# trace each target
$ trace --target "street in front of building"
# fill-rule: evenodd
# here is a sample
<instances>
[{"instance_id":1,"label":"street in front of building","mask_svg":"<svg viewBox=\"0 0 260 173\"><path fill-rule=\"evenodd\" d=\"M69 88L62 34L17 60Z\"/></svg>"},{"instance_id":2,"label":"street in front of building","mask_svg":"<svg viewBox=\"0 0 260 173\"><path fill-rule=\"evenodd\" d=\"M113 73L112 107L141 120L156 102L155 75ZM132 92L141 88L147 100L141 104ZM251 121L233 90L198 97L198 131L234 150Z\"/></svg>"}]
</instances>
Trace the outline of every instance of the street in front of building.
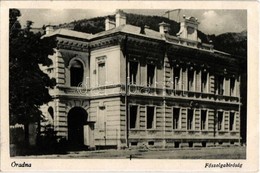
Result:
<instances>
[{"instance_id":1,"label":"street in front of building","mask_svg":"<svg viewBox=\"0 0 260 173\"><path fill-rule=\"evenodd\" d=\"M180 148L168 149L150 149L145 147L141 148L131 149L120 150L112 149L106 150L84 151L71 151L64 154L37 155L25 156L20 156L16 158L43 158L54 159L65 158L69 159L73 158L77 159L81 158L92 159L131 159L129 160L136 159L246 159L246 147L236 146L238 147L227 147L219 148L221 147L193 148L186 148L178 149Z\"/></svg>"}]
</instances>

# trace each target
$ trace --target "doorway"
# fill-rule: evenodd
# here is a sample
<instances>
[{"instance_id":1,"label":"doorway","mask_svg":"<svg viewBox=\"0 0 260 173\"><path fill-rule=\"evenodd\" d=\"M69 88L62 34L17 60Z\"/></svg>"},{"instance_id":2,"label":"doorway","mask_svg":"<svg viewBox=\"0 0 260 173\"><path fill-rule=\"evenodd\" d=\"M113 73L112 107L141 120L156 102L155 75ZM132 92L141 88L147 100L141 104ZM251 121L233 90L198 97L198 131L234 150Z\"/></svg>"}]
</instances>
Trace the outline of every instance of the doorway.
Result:
<instances>
[{"instance_id":1,"label":"doorway","mask_svg":"<svg viewBox=\"0 0 260 173\"><path fill-rule=\"evenodd\" d=\"M73 148L78 147L83 147L84 145L84 125L87 124L88 115L86 111L83 108L79 107L75 107L71 109L68 114L68 140L69 146Z\"/></svg>"}]
</instances>

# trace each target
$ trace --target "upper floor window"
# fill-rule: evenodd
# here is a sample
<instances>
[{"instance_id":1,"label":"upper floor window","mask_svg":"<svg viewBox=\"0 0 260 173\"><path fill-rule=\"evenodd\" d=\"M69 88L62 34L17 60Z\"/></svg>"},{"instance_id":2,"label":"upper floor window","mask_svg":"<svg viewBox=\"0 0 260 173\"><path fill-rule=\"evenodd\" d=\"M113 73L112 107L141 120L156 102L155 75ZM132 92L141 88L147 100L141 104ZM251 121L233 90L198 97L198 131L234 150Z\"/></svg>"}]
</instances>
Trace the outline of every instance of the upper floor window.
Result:
<instances>
[{"instance_id":1,"label":"upper floor window","mask_svg":"<svg viewBox=\"0 0 260 173\"><path fill-rule=\"evenodd\" d=\"M98 66L98 86L102 86L105 85L106 79L106 75L105 62L101 62L103 63L99 63Z\"/></svg>"},{"instance_id":2,"label":"upper floor window","mask_svg":"<svg viewBox=\"0 0 260 173\"><path fill-rule=\"evenodd\" d=\"M188 91L193 91L194 89L194 70L193 69L189 69L188 72Z\"/></svg>"},{"instance_id":3,"label":"upper floor window","mask_svg":"<svg viewBox=\"0 0 260 173\"><path fill-rule=\"evenodd\" d=\"M178 67L174 67L173 72L173 89L177 90L178 88L179 90L180 80L180 68Z\"/></svg>"},{"instance_id":4,"label":"upper floor window","mask_svg":"<svg viewBox=\"0 0 260 173\"><path fill-rule=\"evenodd\" d=\"M216 76L216 81L215 79L216 84L217 94L219 95L223 95L224 93L224 77L222 76Z\"/></svg>"},{"instance_id":5,"label":"upper floor window","mask_svg":"<svg viewBox=\"0 0 260 173\"><path fill-rule=\"evenodd\" d=\"M201 92L207 92L207 88L208 76L207 72L202 72L201 75Z\"/></svg>"},{"instance_id":6,"label":"upper floor window","mask_svg":"<svg viewBox=\"0 0 260 173\"><path fill-rule=\"evenodd\" d=\"M230 96L235 96L235 78L231 77L230 80Z\"/></svg>"},{"instance_id":7,"label":"upper floor window","mask_svg":"<svg viewBox=\"0 0 260 173\"><path fill-rule=\"evenodd\" d=\"M154 86L155 80L155 65L149 64L147 64L147 85L150 86Z\"/></svg>"},{"instance_id":8,"label":"upper floor window","mask_svg":"<svg viewBox=\"0 0 260 173\"><path fill-rule=\"evenodd\" d=\"M129 73L130 77L130 84L136 84L137 82L138 68L138 62L130 61L130 68L129 66L130 70L130 75Z\"/></svg>"},{"instance_id":9,"label":"upper floor window","mask_svg":"<svg viewBox=\"0 0 260 173\"><path fill-rule=\"evenodd\" d=\"M79 86L79 83L80 85L83 81L83 77L84 73L83 65L79 60L75 60L71 63L70 72L70 78L71 86Z\"/></svg>"}]
</instances>

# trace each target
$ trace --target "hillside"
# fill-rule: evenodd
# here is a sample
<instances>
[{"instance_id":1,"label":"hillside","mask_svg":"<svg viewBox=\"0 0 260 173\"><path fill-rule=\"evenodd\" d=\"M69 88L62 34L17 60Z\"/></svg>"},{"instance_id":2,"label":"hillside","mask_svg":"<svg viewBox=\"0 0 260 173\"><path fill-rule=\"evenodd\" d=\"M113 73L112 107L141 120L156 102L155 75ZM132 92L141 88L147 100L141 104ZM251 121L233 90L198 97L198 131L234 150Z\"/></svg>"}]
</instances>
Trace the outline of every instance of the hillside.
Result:
<instances>
[{"instance_id":1,"label":"hillside","mask_svg":"<svg viewBox=\"0 0 260 173\"><path fill-rule=\"evenodd\" d=\"M239 56L247 56L247 30L240 33L225 33L217 36L213 35L207 35L200 31L198 31L198 35L200 39L201 39L203 43L209 43L211 40L215 49L229 53ZM175 36L178 31L181 25L177 22L164 17L156 16L149 16L136 14L126 13L127 20L127 24L138 26L147 25L151 30L159 31L159 26L157 25L163 21L170 24L170 34ZM108 17L114 21L114 16L104 16L102 17L97 17L89 19L84 19L63 24L58 25L59 28L66 28L82 32L90 33L94 34L105 30L105 26L104 23L106 18Z\"/></svg>"},{"instance_id":2,"label":"hillside","mask_svg":"<svg viewBox=\"0 0 260 173\"><path fill-rule=\"evenodd\" d=\"M212 41L214 45L214 48L218 50L230 53L234 55L241 56L247 56L247 31L244 31L240 33L227 33L221 34L217 36L209 36Z\"/></svg>"}]
</instances>

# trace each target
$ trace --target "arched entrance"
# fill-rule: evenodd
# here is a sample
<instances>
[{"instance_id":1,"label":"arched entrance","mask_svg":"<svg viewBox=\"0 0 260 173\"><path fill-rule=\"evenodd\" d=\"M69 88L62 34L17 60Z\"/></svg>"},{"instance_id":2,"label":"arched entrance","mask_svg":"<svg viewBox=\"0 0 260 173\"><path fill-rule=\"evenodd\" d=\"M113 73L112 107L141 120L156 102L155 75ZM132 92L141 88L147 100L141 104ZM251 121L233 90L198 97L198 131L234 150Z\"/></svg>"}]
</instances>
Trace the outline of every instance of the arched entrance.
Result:
<instances>
[{"instance_id":1,"label":"arched entrance","mask_svg":"<svg viewBox=\"0 0 260 173\"><path fill-rule=\"evenodd\" d=\"M75 107L71 109L68 114L68 141L70 146L73 147L80 147L84 145L84 125L88 124L87 123L88 115L86 111L83 108L79 107Z\"/></svg>"}]
</instances>

